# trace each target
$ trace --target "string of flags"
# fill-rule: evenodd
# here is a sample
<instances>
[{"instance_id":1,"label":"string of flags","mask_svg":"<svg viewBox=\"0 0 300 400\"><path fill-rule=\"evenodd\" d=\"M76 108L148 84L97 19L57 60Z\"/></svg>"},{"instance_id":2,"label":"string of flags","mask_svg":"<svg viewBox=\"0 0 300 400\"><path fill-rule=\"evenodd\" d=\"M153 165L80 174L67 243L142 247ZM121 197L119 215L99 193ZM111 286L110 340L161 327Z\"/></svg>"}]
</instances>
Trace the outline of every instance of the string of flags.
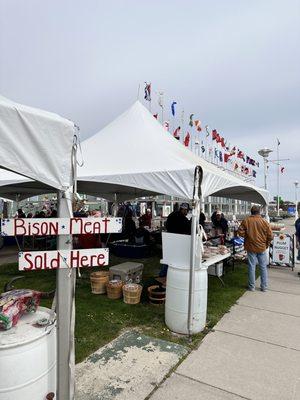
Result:
<instances>
[{"instance_id":1,"label":"string of flags","mask_svg":"<svg viewBox=\"0 0 300 400\"><path fill-rule=\"evenodd\" d=\"M259 162L248 155L241 149L235 145L231 146L224 136L219 133L217 129L210 129L208 125L202 128L202 123L200 119L195 117L194 113L188 114L188 119L187 123L188 131L185 127L184 116L184 110L181 111L181 123L176 125L177 113L177 109L178 105L177 101L172 101L169 109L171 113L170 120L163 120L163 110L161 123L166 131L170 132L175 139L182 142L182 144L211 162L251 178L256 178L257 170L260 166ZM151 83L145 82L144 95L144 99L149 102L149 108L151 111ZM158 94L158 105L162 110L165 109L164 104L163 93L161 90ZM154 112L153 117L159 120L159 114ZM281 173L284 173L284 167L281 167Z\"/></svg>"}]
</instances>

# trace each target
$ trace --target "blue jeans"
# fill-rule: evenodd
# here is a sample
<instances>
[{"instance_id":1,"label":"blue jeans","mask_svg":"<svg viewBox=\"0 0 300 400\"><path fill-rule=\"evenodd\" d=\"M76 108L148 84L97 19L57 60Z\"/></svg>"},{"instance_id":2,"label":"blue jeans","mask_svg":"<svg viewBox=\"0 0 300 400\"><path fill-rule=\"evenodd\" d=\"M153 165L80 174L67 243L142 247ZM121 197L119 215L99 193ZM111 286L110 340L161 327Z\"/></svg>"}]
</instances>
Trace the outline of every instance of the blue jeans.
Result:
<instances>
[{"instance_id":1,"label":"blue jeans","mask_svg":"<svg viewBox=\"0 0 300 400\"><path fill-rule=\"evenodd\" d=\"M248 285L249 289L255 289L255 277L256 265L259 264L260 270L260 278L261 284L260 286L262 290L266 290L268 281L267 266L267 257L265 252L261 253L248 252Z\"/></svg>"}]
</instances>

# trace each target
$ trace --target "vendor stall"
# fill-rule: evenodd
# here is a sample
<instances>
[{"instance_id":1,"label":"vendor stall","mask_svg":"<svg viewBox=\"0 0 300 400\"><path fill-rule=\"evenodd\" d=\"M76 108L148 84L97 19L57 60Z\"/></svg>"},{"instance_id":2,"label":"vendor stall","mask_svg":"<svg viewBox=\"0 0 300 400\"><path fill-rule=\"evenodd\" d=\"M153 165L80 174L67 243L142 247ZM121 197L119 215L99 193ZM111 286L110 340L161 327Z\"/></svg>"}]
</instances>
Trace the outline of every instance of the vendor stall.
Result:
<instances>
[{"instance_id":1,"label":"vendor stall","mask_svg":"<svg viewBox=\"0 0 300 400\"><path fill-rule=\"evenodd\" d=\"M78 177L78 192L96 195L117 202L127 199L159 194L166 194L179 198L193 201L192 220L192 237L190 241L189 266L190 270L189 287L189 307L188 330L192 333L191 309L193 302L195 265L196 267L195 251L198 234L198 226L200 207L200 196L208 196L213 195L250 201L265 205L268 201L268 192L238 178L197 156L172 137L140 102L136 102L133 106L98 133L85 140L82 145L82 150L85 163ZM10 188L20 187L24 193L32 187L32 181L28 180L18 184L18 180L11 179L0 182L0 193L9 192Z\"/></svg>"}]
</instances>

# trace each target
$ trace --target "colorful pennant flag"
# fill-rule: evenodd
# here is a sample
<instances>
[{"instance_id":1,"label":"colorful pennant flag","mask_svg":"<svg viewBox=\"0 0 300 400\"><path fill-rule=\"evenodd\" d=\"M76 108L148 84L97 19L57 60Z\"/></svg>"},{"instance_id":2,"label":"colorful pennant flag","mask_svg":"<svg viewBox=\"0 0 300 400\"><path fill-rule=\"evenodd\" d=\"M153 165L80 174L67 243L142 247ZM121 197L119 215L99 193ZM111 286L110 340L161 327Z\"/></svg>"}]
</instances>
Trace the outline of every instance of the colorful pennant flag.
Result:
<instances>
[{"instance_id":1,"label":"colorful pennant flag","mask_svg":"<svg viewBox=\"0 0 300 400\"><path fill-rule=\"evenodd\" d=\"M177 139L178 141L180 138L180 132L181 128L180 126L176 128L173 133L173 137Z\"/></svg>"},{"instance_id":2,"label":"colorful pennant flag","mask_svg":"<svg viewBox=\"0 0 300 400\"><path fill-rule=\"evenodd\" d=\"M189 123L189 124L192 128L193 126L193 118L194 114L190 114L189 120L190 118Z\"/></svg>"},{"instance_id":3,"label":"colorful pennant flag","mask_svg":"<svg viewBox=\"0 0 300 400\"><path fill-rule=\"evenodd\" d=\"M167 131L169 131L169 127L170 127L169 121L165 121L163 124L164 129Z\"/></svg>"},{"instance_id":4,"label":"colorful pennant flag","mask_svg":"<svg viewBox=\"0 0 300 400\"><path fill-rule=\"evenodd\" d=\"M147 84L149 83L145 82L145 87L144 91L145 95L144 94L144 99L148 101L151 101L151 83Z\"/></svg>"},{"instance_id":5,"label":"colorful pennant flag","mask_svg":"<svg viewBox=\"0 0 300 400\"><path fill-rule=\"evenodd\" d=\"M281 167L280 172L283 174L285 170L285 167Z\"/></svg>"},{"instance_id":6,"label":"colorful pennant flag","mask_svg":"<svg viewBox=\"0 0 300 400\"><path fill-rule=\"evenodd\" d=\"M190 140L190 135L188 131L184 139L184 144L187 148L189 146Z\"/></svg>"},{"instance_id":7,"label":"colorful pennant flag","mask_svg":"<svg viewBox=\"0 0 300 400\"><path fill-rule=\"evenodd\" d=\"M176 106L177 102L173 101L171 105L171 111L173 116L175 116L175 104Z\"/></svg>"},{"instance_id":8,"label":"colorful pennant flag","mask_svg":"<svg viewBox=\"0 0 300 400\"><path fill-rule=\"evenodd\" d=\"M198 132L202 131L201 125L201 121L199 120L194 120L194 124L196 129Z\"/></svg>"},{"instance_id":9,"label":"colorful pennant flag","mask_svg":"<svg viewBox=\"0 0 300 400\"><path fill-rule=\"evenodd\" d=\"M210 135L209 126L207 125L205 126L206 134L207 139Z\"/></svg>"},{"instance_id":10,"label":"colorful pennant flag","mask_svg":"<svg viewBox=\"0 0 300 400\"><path fill-rule=\"evenodd\" d=\"M153 114L153 117L156 119L158 119L158 114L156 113L157 114Z\"/></svg>"}]
</instances>

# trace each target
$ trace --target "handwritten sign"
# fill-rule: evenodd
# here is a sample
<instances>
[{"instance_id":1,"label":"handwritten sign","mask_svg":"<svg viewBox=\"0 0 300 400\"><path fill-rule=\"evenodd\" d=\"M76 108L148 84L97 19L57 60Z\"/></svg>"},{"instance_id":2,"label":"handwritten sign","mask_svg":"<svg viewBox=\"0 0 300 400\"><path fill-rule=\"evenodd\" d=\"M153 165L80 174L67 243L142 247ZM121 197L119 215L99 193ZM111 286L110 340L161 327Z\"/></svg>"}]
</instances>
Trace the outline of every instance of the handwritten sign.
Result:
<instances>
[{"instance_id":1,"label":"handwritten sign","mask_svg":"<svg viewBox=\"0 0 300 400\"><path fill-rule=\"evenodd\" d=\"M25 236L38 236L61 235L86 234L118 233L122 231L122 218L112 218L108 217L98 218L78 218L75 217L71 218L23 218L5 219L1 220L1 236L16 236L20 235Z\"/></svg>"},{"instance_id":2,"label":"handwritten sign","mask_svg":"<svg viewBox=\"0 0 300 400\"><path fill-rule=\"evenodd\" d=\"M71 268L69 269L78 268L101 267L108 265L109 253L109 249L105 248L98 249L65 250L46 251L28 252L19 252L19 270L26 271L55 270L63 268Z\"/></svg>"},{"instance_id":3,"label":"handwritten sign","mask_svg":"<svg viewBox=\"0 0 300 400\"><path fill-rule=\"evenodd\" d=\"M278 234L280 235L274 237L273 242L273 246L272 261L275 263L280 263L289 264L290 262L290 255L291 241L290 237L284 234Z\"/></svg>"}]
</instances>

